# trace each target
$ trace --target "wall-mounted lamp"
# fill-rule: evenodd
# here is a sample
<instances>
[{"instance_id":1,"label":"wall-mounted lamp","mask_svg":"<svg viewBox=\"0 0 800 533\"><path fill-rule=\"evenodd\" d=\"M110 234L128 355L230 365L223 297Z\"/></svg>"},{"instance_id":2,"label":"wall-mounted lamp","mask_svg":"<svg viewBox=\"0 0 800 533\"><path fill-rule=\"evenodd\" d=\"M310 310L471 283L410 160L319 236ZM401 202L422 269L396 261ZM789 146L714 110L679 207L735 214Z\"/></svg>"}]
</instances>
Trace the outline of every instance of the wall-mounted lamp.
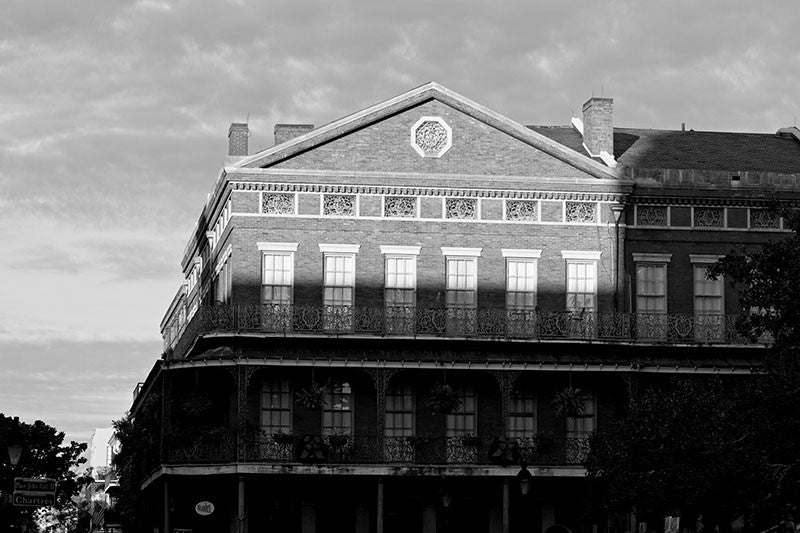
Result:
<instances>
[{"instance_id":1,"label":"wall-mounted lamp","mask_svg":"<svg viewBox=\"0 0 800 533\"><path fill-rule=\"evenodd\" d=\"M517 473L516 478L519 484L520 491L523 496L528 494L533 483L533 475L529 471L523 463L519 472Z\"/></svg>"}]
</instances>

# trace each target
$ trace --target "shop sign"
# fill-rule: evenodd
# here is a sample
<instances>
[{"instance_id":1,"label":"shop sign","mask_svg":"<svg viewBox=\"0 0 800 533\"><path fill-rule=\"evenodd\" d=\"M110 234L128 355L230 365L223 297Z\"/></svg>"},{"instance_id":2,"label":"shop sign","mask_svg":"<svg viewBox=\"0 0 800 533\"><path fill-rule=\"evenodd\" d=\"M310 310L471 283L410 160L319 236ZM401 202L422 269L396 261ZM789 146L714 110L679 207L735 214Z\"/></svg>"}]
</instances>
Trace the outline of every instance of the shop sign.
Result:
<instances>
[{"instance_id":1,"label":"shop sign","mask_svg":"<svg viewBox=\"0 0 800 533\"><path fill-rule=\"evenodd\" d=\"M206 501L202 501L197 503L195 507L195 511L198 515L203 516L207 516L213 513L215 508L212 502Z\"/></svg>"}]
</instances>

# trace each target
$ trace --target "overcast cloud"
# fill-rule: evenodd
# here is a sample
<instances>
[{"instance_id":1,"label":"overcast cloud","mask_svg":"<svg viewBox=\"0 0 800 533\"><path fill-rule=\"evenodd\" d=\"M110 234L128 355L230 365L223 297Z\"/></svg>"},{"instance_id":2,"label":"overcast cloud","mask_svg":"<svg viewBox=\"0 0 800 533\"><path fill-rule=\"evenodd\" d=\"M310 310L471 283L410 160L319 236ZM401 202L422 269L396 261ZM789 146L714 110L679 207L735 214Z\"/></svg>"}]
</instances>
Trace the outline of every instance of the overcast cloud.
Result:
<instances>
[{"instance_id":1,"label":"overcast cloud","mask_svg":"<svg viewBox=\"0 0 800 533\"><path fill-rule=\"evenodd\" d=\"M158 324L180 281L179 257L226 154L228 124L249 118L251 152L271 146L275 122L299 122L320 125L433 80L522 124L565 124L591 94L614 96L616 125L678 129L682 121L693 129L770 132L791 124L800 112L800 8L792 1L571 2L359 1L79 1L5 0L0 27L0 276L0 354L5 369L0 374L0 410L30 419L41 418L80 437L120 416L129 403L129 392L159 355Z\"/></svg>"}]
</instances>

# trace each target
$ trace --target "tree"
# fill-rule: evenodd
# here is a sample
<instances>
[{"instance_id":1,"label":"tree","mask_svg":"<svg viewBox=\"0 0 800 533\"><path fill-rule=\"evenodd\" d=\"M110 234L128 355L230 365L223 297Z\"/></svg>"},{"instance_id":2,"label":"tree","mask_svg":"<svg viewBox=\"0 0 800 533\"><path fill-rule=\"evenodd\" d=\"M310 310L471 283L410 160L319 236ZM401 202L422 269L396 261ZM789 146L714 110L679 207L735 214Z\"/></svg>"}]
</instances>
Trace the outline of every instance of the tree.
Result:
<instances>
[{"instance_id":1,"label":"tree","mask_svg":"<svg viewBox=\"0 0 800 533\"><path fill-rule=\"evenodd\" d=\"M140 486L149 466L156 463L160 436L160 417L161 397L157 394L150 394L144 399L135 416L129 413L123 418L113 422L120 449L113 461L119 475L120 497L118 505L123 531L139 531L143 529L142 520L144 513L144 503L141 497Z\"/></svg>"},{"instance_id":2,"label":"tree","mask_svg":"<svg viewBox=\"0 0 800 533\"><path fill-rule=\"evenodd\" d=\"M57 479L56 499L55 510L60 511L69 507L72 503L72 497L76 495L83 481L76 473L76 468L87 460L80 455L88 448L86 444L73 441L64 445L65 434L39 420L31 424L19 421L17 417L12 418L0 413L0 442L5 446L16 443L22 445L22 453L16 467L5 460L0 465L0 486L4 492L12 490L14 477L44 477ZM30 511L14 507L8 503L0 509L0 530L5 531L26 522L30 522L31 516ZM3 449L0 454L6 454Z\"/></svg>"},{"instance_id":3,"label":"tree","mask_svg":"<svg viewBox=\"0 0 800 533\"><path fill-rule=\"evenodd\" d=\"M604 492L604 511L614 513L634 510L651 520L678 513L685 518L683 524L692 523L702 514L707 527L716 523L722 528L737 516L751 513L754 503L763 502L769 493L769 485L764 475L768 468L768 458L762 446L763 436L753 429L758 412L750 403L750 394L744 382L692 378L674 379L665 386L648 390L631 402L627 415L595 434L586 464L588 475L599 482Z\"/></svg>"},{"instance_id":4,"label":"tree","mask_svg":"<svg viewBox=\"0 0 800 533\"><path fill-rule=\"evenodd\" d=\"M724 530L738 514L773 525L788 512L798 515L794 507L800 500L800 304L800 239L796 230L800 227L800 212L776 206L776 212L784 218L784 227L793 230L792 234L757 247L733 250L708 270L711 277L721 276L739 292L743 313L738 328L753 340L767 335L773 341L760 371L744 380L723 383L718 379L672 381L668 386L651 390L631 400L626 416L596 434L587 462L588 473L604 490L603 504L606 511L650 513L659 518L678 512L685 514L682 523L693 529L692 515L716 522Z\"/></svg>"}]
</instances>

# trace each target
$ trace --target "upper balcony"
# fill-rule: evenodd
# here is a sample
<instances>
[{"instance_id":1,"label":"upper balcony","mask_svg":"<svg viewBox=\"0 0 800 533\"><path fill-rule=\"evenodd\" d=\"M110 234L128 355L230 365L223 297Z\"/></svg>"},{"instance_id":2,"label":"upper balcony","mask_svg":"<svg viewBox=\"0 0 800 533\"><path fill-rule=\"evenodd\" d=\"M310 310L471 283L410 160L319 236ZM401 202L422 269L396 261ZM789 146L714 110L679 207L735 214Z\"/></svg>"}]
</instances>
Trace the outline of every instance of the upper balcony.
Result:
<instances>
[{"instance_id":1,"label":"upper balcony","mask_svg":"<svg viewBox=\"0 0 800 533\"><path fill-rule=\"evenodd\" d=\"M520 341L555 341L674 345L767 345L768 339L750 340L738 331L741 315L701 315L617 313L490 309L461 309L397 307L304 306L286 305L217 305L202 306L168 346L167 359L184 359L200 337L211 335L233 335L365 337L476 339Z\"/></svg>"}]
</instances>

